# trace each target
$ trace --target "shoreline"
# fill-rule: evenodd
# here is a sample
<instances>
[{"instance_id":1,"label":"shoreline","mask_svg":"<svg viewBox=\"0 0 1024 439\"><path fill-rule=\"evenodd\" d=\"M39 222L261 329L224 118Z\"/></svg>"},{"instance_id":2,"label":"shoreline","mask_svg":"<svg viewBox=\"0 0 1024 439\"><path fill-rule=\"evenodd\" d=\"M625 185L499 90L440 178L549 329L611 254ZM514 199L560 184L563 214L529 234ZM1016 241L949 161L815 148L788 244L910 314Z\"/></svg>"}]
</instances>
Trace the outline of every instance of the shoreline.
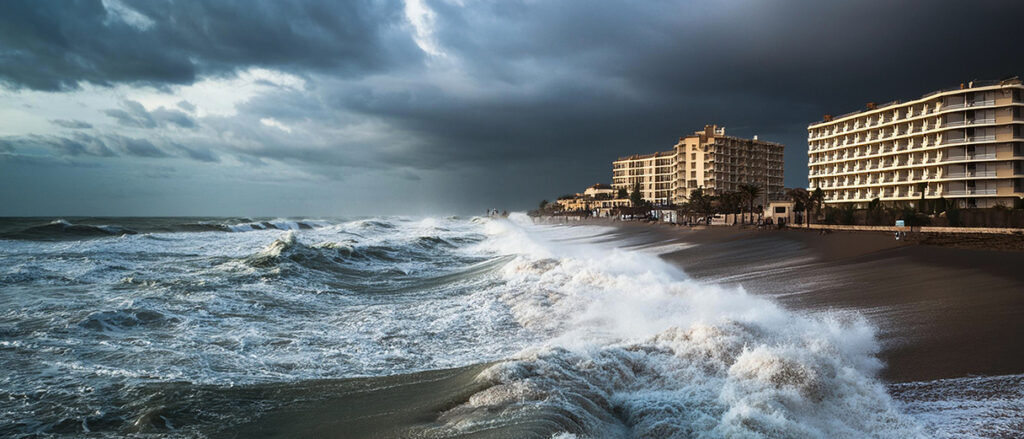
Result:
<instances>
[{"instance_id":1,"label":"shoreline","mask_svg":"<svg viewBox=\"0 0 1024 439\"><path fill-rule=\"evenodd\" d=\"M879 358L886 364L880 376L889 383L913 382L980 375L991 376L1024 374L1024 328L1024 279L1019 270L1024 264L1024 251L963 247L970 240L933 243L912 238L897 242L891 234L875 232L835 232L823 234L815 230L784 229L768 231L728 226L695 228L616 221L590 221L586 223L615 226L615 233L646 245L685 244L692 245L660 256L697 280L742 287L753 294L770 296L785 307L800 312L858 312L876 326L881 347Z\"/></svg>"},{"instance_id":2,"label":"shoreline","mask_svg":"<svg viewBox=\"0 0 1024 439\"><path fill-rule=\"evenodd\" d=\"M813 224L809 227L793 226L781 229L773 228L758 229L755 225L735 225L689 226L653 221L649 222L636 220L625 221L608 218L584 218L567 221L554 221L552 216L533 220L546 224L582 225L586 224L610 226L639 226L662 227L685 231L717 231L721 233L734 233L749 232L756 233L779 232L801 232L816 235L837 233L867 236L874 241L878 235L902 245L925 245L968 249L1010 251L1024 251L1024 229L965 228L929 227L900 228L889 226L848 226ZM893 232L904 231L906 235L898 242L894 239Z\"/></svg>"}]
</instances>

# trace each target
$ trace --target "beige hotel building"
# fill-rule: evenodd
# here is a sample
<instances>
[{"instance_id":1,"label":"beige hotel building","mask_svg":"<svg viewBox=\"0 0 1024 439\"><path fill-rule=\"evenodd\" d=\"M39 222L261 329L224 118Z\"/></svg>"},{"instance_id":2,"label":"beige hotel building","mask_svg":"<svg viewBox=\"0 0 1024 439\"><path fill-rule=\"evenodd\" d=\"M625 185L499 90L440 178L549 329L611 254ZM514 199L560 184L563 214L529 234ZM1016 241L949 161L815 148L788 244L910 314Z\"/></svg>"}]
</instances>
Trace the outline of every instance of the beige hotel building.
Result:
<instances>
[{"instance_id":1,"label":"beige hotel building","mask_svg":"<svg viewBox=\"0 0 1024 439\"><path fill-rule=\"evenodd\" d=\"M1004 81L974 81L949 90L936 91L909 102L893 102L876 106L870 103L867 110L824 119L808 126L809 189L822 188L826 203L866 203L876 198L889 202L912 202L921 198L920 189L923 185L925 197L931 199L944 198L957 201L961 207L992 207L1000 205L1011 207L1024 193L1024 167L1022 97L1024 90L1020 80L1015 78Z\"/></svg>"},{"instance_id":2,"label":"beige hotel building","mask_svg":"<svg viewBox=\"0 0 1024 439\"><path fill-rule=\"evenodd\" d=\"M679 204L685 202L692 191L700 186L711 196L738 190L740 184L751 183L761 187L763 200L755 204L767 205L768 200L781 196L783 191L783 144L759 140L756 135L752 140L725 135L725 128L707 124L704 129L682 138L670 151L624 157L613 162L613 188L632 191L636 184L640 184L642 197L656 205Z\"/></svg>"}]
</instances>

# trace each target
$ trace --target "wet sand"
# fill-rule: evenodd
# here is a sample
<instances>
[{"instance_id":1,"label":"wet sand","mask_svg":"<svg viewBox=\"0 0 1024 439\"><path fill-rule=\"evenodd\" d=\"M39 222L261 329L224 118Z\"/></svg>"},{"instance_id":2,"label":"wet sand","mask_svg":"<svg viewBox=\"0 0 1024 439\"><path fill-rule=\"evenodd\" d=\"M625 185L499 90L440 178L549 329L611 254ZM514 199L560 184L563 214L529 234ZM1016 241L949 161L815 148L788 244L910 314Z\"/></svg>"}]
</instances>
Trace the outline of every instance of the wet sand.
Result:
<instances>
[{"instance_id":1,"label":"wet sand","mask_svg":"<svg viewBox=\"0 0 1024 439\"><path fill-rule=\"evenodd\" d=\"M617 223L620 236L654 244L688 243L697 245L662 255L689 275L702 280L743 286L749 292L771 296L788 308L800 311L857 311L878 326L883 349L881 356L886 365L881 378L889 382L907 382L980 375L1024 374L1024 252L957 248L896 241L890 233L838 232L823 235L816 231L786 230L761 231L726 227L696 230L664 225Z\"/></svg>"}]
</instances>

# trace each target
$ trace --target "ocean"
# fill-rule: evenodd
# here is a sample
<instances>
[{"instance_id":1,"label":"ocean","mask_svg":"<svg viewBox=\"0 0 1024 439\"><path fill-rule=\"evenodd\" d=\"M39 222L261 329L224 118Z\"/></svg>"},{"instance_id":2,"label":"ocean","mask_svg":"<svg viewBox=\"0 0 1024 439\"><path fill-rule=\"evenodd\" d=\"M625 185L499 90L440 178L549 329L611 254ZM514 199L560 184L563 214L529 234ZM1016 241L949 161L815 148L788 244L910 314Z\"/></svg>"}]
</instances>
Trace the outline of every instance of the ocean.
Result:
<instances>
[{"instance_id":1,"label":"ocean","mask_svg":"<svg viewBox=\"0 0 1024 439\"><path fill-rule=\"evenodd\" d=\"M1 437L299 437L816 438L1013 437L1020 423L1024 379L1016 375L886 384L880 377L878 328L860 313L841 310L792 311L765 295L748 293L741 285L696 279L659 256L691 245L651 242L603 225L538 225L519 213L506 218L130 218L0 219L0 430Z\"/></svg>"}]
</instances>

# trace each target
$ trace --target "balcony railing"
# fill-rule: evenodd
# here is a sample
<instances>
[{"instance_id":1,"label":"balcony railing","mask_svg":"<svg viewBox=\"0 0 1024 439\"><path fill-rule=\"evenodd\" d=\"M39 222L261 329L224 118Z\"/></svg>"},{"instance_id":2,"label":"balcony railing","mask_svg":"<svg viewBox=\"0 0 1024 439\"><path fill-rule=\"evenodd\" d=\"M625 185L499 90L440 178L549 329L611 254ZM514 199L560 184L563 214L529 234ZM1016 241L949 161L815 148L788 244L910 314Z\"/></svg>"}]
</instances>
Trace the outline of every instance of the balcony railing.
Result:
<instances>
[{"instance_id":1,"label":"balcony railing","mask_svg":"<svg viewBox=\"0 0 1024 439\"><path fill-rule=\"evenodd\" d=\"M996 171L976 171L974 172L952 172L947 175L948 178L977 178L992 177L996 177L997 175Z\"/></svg>"},{"instance_id":2,"label":"balcony railing","mask_svg":"<svg viewBox=\"0 0 1024 439\"><path fill-rule=\"evenodd\" d=\"M984 154L962 155L952 155L943 157L942 160L943 162L948 161L976 160L996 159L996 153L986 153Z\"/></svg>"},{"instance_id":3,"label":"balcony railing","mask_svg":"<svg viewBox=\"0 0 1024 439\"><path fill-rule=\"evenodd\" d=\"M949 195L993 195L997 194L997 189L963 189L961 190L953 190L949 191Z\"/></svg>"},{"instance_id":4,"label":"balcony railing","mask_svg":"<svg viewBox=\"0 0 1024 439\"><path fill-rule=\"evenodd\" d=\"M956 138L944 138L942 142L943 145L956 144L975 142L989 141L997 139L995 135L985 135L983 136L977 136L965 138L960 137Z\"/></svg>"}]
</instances>

